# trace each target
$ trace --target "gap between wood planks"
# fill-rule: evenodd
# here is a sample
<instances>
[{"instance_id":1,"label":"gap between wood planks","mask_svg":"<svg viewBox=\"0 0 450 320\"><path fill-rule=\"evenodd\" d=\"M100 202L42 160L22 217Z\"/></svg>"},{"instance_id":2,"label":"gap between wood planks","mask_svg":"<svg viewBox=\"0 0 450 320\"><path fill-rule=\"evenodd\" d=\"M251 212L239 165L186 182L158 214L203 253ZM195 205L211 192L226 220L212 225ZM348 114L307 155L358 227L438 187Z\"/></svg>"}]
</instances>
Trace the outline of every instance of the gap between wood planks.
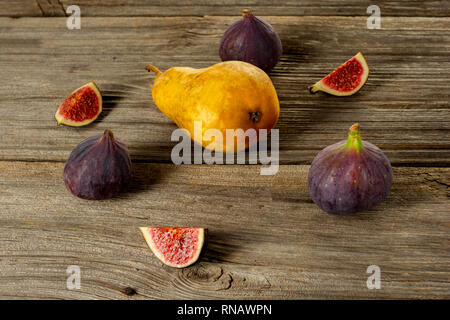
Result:
<instances>
[{"instance_id":1,"label":"gap between wood planks","mask_svg":"<svg viewBox=\"0 0 450 320\"><path fill-rule=\"evenodd\" d=\"M402 168L434 168L439 169L450 168L450 164L446 163L422 163L419 162L415 163L391 163L391 167ZM5 162L12 162L35 163L64 163L67 162L62 160L58 160L26 159L0 159L0 163ZM174 165L173 163L165 161L153 161L138 159L132 161L132 163L143 164L153 164L170 165ZM289 163L283 164L279 164L280 167L285 166L310 166L311 162L304 162L299 163L295 163L291 164ZM214 166L219 167L224 166L228 166L228 164L214 164L210 165L202 162L201 166ZM257 164L243 164L243 166L249 165L254 166L264 166L259 163ZM195 164L182 164L179 166L186 166L193 165ZM236 165L235 163L230 165Z\"/></svg>"}]
</instances>

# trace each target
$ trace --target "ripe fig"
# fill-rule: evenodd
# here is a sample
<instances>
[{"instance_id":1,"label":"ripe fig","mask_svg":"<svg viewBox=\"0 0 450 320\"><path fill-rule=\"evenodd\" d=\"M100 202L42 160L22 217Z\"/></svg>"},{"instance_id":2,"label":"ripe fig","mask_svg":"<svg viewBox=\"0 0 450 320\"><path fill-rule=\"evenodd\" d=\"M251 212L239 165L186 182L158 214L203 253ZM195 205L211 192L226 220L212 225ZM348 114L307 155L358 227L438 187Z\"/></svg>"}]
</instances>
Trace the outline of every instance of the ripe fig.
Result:
<instances>
[{"instance_id":1,"label":"ripe fig","mask_svg":"<svg viewBox=\"0 0 450 320\"><path fill-rule=\"evenodd\" d=\"M349 96L359 91L366 82L369 74L369 68L365 59L361 52L358 53L332 72L309 88L311 94L320 91L322 91L335 96Z\"/></svg>"},{"instance_id":2,"label":"ripe fig","mask_svg":"<svg viewBox=\"0 0 450 320\"><path fill-rule=\"evenodd\" d=\"M89 82L89 83L73 91L61 104L55 114L55 118L58 125L63 124L71 126L83 126L91 123L96 120L98 116L102 111L102 96L98 88L94 82Z\"/></svg>"},{"instance_id":3,"label":"ripe fig","mask_svg":"<svg viewBox=\"0 0 450 320\"><path fill-rule=\"evenodd\" d=\"M271 25L262 19L255 16L248 10L244 9L242 12L243 18L236 22L229 27L223 36L221 40L219 52L222 61L234 60L238 60L250 63L260 68L266 72L270 72L280 59L282 52L282 46L280 38Z\"/></svg>"},{"instance_id":4,"label":"ripe fig","mask_svg":"<svg viewBox=\"0 0 450 320\"><path fill-rule=\"evenodd\" d=\"M166 227L139 227L148 245L157 258L161 260L165 264L172 267L183 268L191 265L196 262L201 254L205 242L207 237L207 229L200 228Z\"/></svg>"},{"instance_id":5,"label":"ripe fig","mask_svg":"<svg viewBox=\"0 0 450 320\"><path fill-rule=\"evenodd\" d=\"M389 161L382 151L374 145L361 139L359 125L355 124L350 128L348 139L338 142L323 149L314 159L309 170L308 183L310 195L313 201L324 211L335 214L344 214L357 212L369 209L383 201L389 193L393 179L392 169Z\"/></svg>"},{"instance_id":6,"label":"ripe fig","mask_svg":"<svg viewBox=\"0 0 450 320\"><path fill-rule=\"evenodd\" d=\"M65 166L63 176L66 186L71 193L80 198L92 200L99 200L112 198L120 194L128 184L131 178L131 161L127 147L117 139L115 139L111 130L106 130L103 134L93 136L83 141L73 150L68 159Z\"/></svg>"}]
</instances>

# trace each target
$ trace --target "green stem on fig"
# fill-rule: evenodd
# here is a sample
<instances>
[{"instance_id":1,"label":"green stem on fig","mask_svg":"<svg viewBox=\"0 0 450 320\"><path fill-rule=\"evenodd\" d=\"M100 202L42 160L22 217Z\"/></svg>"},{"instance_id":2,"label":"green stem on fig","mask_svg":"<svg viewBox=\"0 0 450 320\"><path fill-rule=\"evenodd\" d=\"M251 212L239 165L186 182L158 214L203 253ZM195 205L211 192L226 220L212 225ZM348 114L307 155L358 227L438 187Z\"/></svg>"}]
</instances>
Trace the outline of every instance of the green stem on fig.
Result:
<instances>
[{"instance_id":1,"label":"green stem on fig","mask_svg":"<svg viewBox=\"0 0 450 320\"><path fill-rule=\"evenodd\" d=\"M242 11L242 15L244 16L252 14L251 13L251 11L247 9L243 9Z\"/></svg>"},{"instance_id":2,"label":"green stem on fig","mask_svg":"<svg viewBox=\"0 0 450 320\"><path fill-rule=\"evenodd\" d=\"M354 150L359 152L362 148L363 147L362 142L362 140L360 136L360 131L359 124L357 123L351 126L349 130L348 138L346 143L345 148L348 149Z\"/></svg>"}]
</instances>

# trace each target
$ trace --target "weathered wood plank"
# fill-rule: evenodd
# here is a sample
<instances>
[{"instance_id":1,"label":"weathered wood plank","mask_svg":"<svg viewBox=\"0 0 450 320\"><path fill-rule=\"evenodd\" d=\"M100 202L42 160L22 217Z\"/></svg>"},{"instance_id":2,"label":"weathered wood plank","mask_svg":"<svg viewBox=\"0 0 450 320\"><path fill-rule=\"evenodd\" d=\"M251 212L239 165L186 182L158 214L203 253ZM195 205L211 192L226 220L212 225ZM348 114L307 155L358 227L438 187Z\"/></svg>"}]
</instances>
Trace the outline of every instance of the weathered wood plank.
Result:
<instances>
[{"instance_id":1,"label":"weathered wood plank","mask_svg":"<svg viewBox=\"0 0 450 320\"><path fill-rule=\"evenodd\" d=\"M60 8L65 8L74 4L79 5L83 16L191 16L222 15L239 16L241 8L249 8L259 15L286 16L306 16L310 15L317 16L367 16L367 7L375 3L370 1L350 0L341 1L323 0L318 1L310 0L294 0L284 1L262 0L239 1L235 0L228 1L210 0L206 1L198 0L179 1L175 0L156 1L140 0L105 0L101 1L79 0L75 3L70 0L4 0L0 6L0 16L47 16L64 15ZM450 7L448 1L442 0L430 0L428 1L384 1L377 4L380 8L382 16L450 16Z\"/></svg>"},{"instance_id":2,"label":"weathered wood plank","mask_svg":"<svg viewBox=\"0 0 450 320\"><path fill-rule=\"evenodd\" d=\"M204 67L220 61L217 52L221 34L234 19L229 17L195 18L83 18L81 30L67 30L64 18L28 18L16 19L0 18L0 69L5 76L0 78L0 160L41 160L64 161L72 150L81 140L110 127L128 145L135 160L159 162L170 162L170 151L175 142L170 141L171 132L177 127L154 106L149 88L154 77L143 69L150 62L163 69L178 65ZM280 131L280 159L282 163L297 163L308 164L320 149L345 137L347 128L354 122L360 122L364 137L384 150L394 164L448 165L450 160L449 86L450 64L448 57L450 46L450 18L383 18L383 30L366 30L364 17L267 17L281 36L284 52L282 59L271 75L281 103L281 114L277 127ZM105 110L100 119L90 126L82 128L57 127L53 115L61 100L74 89L91 80L95 80L104 94ZM310 95L306 88L359 50L363 51L371 68L371 74L365 87L356 96L340 98L320 94Z\"/></svg>"},{"instance_id":3,"label":"weathered wood plank","mask_svg":"<svg viewBox=\"0 0 450 320\"><path fill-rule=\"evenodd\" d=\"M66 16L66 8L71 5L72 4L70 4L65 7L63 5L61 1L59 0L36 0L38 6L42 14L42 16L49 17L57 17ZM26 3L23 4L26 5Z\"/></svg>"},{"instance_id":4,"label":"weathered wood plank","mask_svg":"<svg viewBox=\"0 0 450 320\"><path fill-rule=\"evenodd\" d=\"M342 217L324 214L311 202L307 189L307 166L282 166L276 176L259 176L259 166L180 166L135 163L130 191L119 199L99 202L81 200L69 195L61 178L63 163L48 163L0 162L0 271L0 298L128 298L122 292L128 286L138 291L132 298L196 299L225 298L284 299L307 298L450 298L450 253L449 196L450 168L394 168L394 185L386 201L370 212ZM144 225L184 225L209 227L209 246L201 262L183 271L165 267L151 254L137 228ZM81 290L66 290L66 267L77 264L81 269ZM366 268L373 264L381 266L381 290L368 290Z\"/></svg>"},{"instance_id":5,"label":"weathered wood plank","mask_svg":"<svg viewBox=\"0 0 450 320\"><path fill-rule=\"evenodd\" d=\"M40 8L38 1L30 0L7 0L3 1L0 1L0 16L15 17L25 17L29 16L34 17L43 16L43 12Z\"/></svg>"}]
</instances>

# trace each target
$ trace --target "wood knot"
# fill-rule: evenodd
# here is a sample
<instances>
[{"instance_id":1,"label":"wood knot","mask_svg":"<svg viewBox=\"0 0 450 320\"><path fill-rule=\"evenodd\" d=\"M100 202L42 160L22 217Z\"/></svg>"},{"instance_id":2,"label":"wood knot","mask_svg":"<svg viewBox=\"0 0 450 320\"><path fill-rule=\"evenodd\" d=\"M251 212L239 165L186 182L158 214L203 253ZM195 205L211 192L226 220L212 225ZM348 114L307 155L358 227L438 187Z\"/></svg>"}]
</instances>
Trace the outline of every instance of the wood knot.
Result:
<instances>
[{"instance_id":1,"label":"wood knot","mask_svg":"<svg viewBox=\"0 0 450 320\"><path fill-rule=\"evenodd\" d=\"M135 289L131 287L126 287L121 290L122 293L128 296L132 296L136 294L137 294L137 293L136 289Z\"/></svg>"},{"instance_id":2,"label":"wood knot","mask_svg":"<svg viewBox=\"0 0 450 320\"><path fill-rule=\"evenodd\" d=\"M200 263L193 266L189 268L183 269L180 274L181 275L180 279L182 284L191 288L208 288L208 290L218 291L221 290L226 290L230 288L233 280L230 274L224 272L221 267L209 264L204 264Z\"/></svg>"},{"instance_id":3,"label":"wood knot","mask_svg":"<svg viewBox=\"0 0 450 320\"><path fill-rule=\"evenodd\" d=\"M223 274L223 269L218 266L214 266L210 265L206 266L200 263L193 266L187 269L183 269L183 273L186 278L192 280L203 282L214 282L218 280Z\"/></svg>"}]
</instances>

